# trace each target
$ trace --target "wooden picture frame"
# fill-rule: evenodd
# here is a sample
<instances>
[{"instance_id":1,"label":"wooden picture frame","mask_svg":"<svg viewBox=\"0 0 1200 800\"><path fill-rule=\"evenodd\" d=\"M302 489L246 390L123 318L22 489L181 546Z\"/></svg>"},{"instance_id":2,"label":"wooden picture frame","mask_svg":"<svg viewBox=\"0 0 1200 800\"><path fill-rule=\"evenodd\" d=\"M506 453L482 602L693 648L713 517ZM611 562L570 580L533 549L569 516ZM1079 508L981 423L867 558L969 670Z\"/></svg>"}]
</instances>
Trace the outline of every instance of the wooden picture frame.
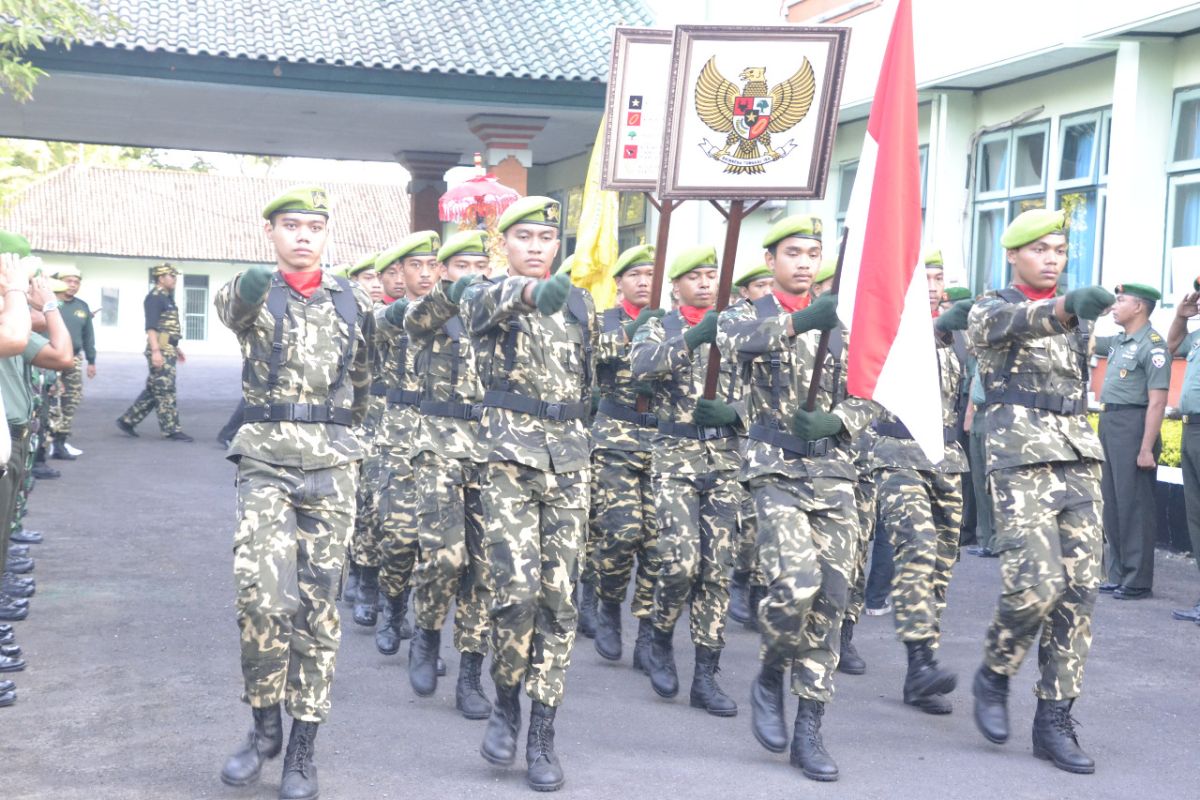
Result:
<instances>
[{"instance_id":1,"label":"wooden picture frame","mask_svg":"<svg viewBox=\"0 0 1200 800\"><path fill-rule=\"evenodd\" d=\"M666 127L672 46L674 35L671 30L617 27L614 32L607 101L603 167L600 187L605 190L628 191L656 191L661 171L663 136Z\"/></svg>"}]
</instances>

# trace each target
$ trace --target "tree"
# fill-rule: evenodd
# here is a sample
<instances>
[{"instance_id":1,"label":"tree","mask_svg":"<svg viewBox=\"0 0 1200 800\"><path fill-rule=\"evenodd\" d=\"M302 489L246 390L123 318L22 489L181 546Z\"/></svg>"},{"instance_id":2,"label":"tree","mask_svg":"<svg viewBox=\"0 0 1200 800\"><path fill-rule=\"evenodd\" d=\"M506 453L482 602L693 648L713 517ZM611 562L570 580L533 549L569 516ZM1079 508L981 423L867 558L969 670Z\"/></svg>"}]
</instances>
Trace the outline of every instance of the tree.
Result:
<instances>
[{"instance_id":1,"label":"tree","mask_svg":"<svg viewBox=\"0 0 1200 800\"><path fill-rule=\"evenodd\" d=\"M104 10L93 11L88 5L78 0L0 0L0 95L7 93L20 103L32 99L34 87L38 79L47 74L27 58L32 50L44 50L47 41L57 41L67 48L84 38L109 35L119 30L123 24L117 16Z\"/></svg>"}]
</instances>

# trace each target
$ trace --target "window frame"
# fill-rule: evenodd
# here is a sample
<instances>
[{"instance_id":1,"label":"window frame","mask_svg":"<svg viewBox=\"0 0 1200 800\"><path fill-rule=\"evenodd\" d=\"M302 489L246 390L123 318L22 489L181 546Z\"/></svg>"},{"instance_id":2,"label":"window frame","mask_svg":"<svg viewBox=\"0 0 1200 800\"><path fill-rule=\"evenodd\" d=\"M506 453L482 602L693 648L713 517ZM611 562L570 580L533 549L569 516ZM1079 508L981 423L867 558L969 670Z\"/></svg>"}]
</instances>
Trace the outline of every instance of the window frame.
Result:
<instances>
[{"instance_id":1,"label":"window frame","mask_svg":"<svg viewBox=\"0 0 1200 800\"><path fill-rule=\"evenodd\" d=\"M1182 122L1181 110L1184 103L1194 99L1200 102L1200 84L1188 87L1181 87L1176 90L1173 101L1172 118L1168 150L1167 175L1200 170L1200 158L1188 159L1178 161L1174 159Z\"/></svg>"},{"instance_id":2,"label":"window frame","mask_svg":"<svg viewBox=\"0 0 1200 800\"><path fill-rule=\"evenodd\" d=\"M971 264L973 274L969 276L972 287L978 287L975 291L982 292L993 288L987 279L987 275L981 274L982 266L978 257L979 252L979 239L981 227L979 223L981 214L996 211L1002 212L1002 228L1010 223L1010 198L977 201L973 204ZM1007 286L1010 270L1002 249L1001 257L1005 272L1000 287Z\"/></svg>"},{"instance_id":3,"label":"window frame","mask_svg":"<svg viewBox=\"0 0 1200 800\"><path fill-rule=\"evenodd\" d=\"M182 339L192 341L208 341L210 329L209 320L209 302L211 295L211 284L210 275L203 273L183 274L180 283L183 294L183 305L180 323ZM200 307L204 310L200 313L188 313L188 294L189 290L195 291L202 290L204 294ZM192 337L188 335L189 321L194 318L198 318L201 322L203 327L203 337ZM188 286L189 278L193 280L203 279L203 286Z\"/></svg>"}]
</instances>

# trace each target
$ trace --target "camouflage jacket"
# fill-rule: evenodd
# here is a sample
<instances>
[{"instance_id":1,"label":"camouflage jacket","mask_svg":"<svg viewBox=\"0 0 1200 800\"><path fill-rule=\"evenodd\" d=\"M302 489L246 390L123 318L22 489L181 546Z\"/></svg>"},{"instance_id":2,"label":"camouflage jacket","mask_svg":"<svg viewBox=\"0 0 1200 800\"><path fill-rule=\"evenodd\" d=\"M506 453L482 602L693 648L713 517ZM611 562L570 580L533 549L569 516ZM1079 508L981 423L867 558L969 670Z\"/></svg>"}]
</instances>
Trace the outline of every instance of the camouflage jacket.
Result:
<instances>
[{"instance_id":1,"label":"camouflage jacket","mask_svg":"<svg viewBox=\"0 0 1200 800\"><path fill-rule=\"evenodd\" d=\"M1081 408L1086 397L1086 384L1080 367L1087 355L1086 328L1064 326L1054 314L1055 300L1010 302L995 292L988 292L971 310L968 329L969 343L977 355L979 374L985 393L992 395L1011 390L1052 399L1060 398ZM1008 402L989 402L980 407L972 424L984 430L986 471L1043 463L1086 459L1103 460L1099 441L1083 413L1060 413ZM1004 373L1011 357L1011 372Z\"/></svg>"},{"instance_id":2,"label":"camouflage jacket","mask_svg":"<svg viewBox=\"0 0 1200 800\"><path fill-rule=\"evenodd\" d=\"M602 401L615 403L633 412L637 410L638 398L630 360L631 342L624 330L624 325L633 320L621 305L598 314L597 383ZM634 452L649 452L654 429L611 417L601 407L591 426L593 450L604 449Z\"/></svg>"},{"instance_id":3,"label":"camouflage jacket","mask_svg":"<svg viewBox=\"0 0 1200 800\"><path fill-rule=\"evenodd\" d=\"M414 369L420 380L422 403L456 404L462 407L473 405L477 408L483 397L470 338L458 314L459 306L450 302L446 295L447 282L439 282L430 293L409 307L403 323L416 351ZM479 421L422 411L412 449L413 455L428 450L446 458L481 460L481 435Z\"/></svg>"},{"instance_id":4,"label":"camouflage jacket","mask_svg":"<svg viewBox=\"0 0 1200 800\"><path fill-rule=\"evenodd\" d=\"M352 409L354 425L361 424L367 408L370 354L368 345L375 333L368 295L355 285L344 291L332 276L323 273L320 287L307 299L288 287L283 343L283 358L274 390L267 386L275 323L265 301L255 305L246 304L237 293L240 274L219 290L213 302L219 318L237 337L244 358L242 389L248 406L262 406L274 403L313 404ZM276 421L243 423L232 442L229 457L233 461L245 456L279 466L321 469L362 459L364 448L352 429L346 425ZM353 291L359 308L353 347L342 384L332 398L329 392L340 370L349 332L332 301L332 292Z\"/></svg>"},{"instance_id":5,"label":"camouflage jacket","mask_svg":"<svg viewBox=\"0 0 1200 800\"><path fill-rule=\"evenodd\" d=\"M718 335L718 344L730 360L736 359L741 378L746 384L747 422L790 434L791 418L806 404L809 384L821 334L815 330L792 336L787 333L789 316L772 296L768 295L762 302L773 306L774 313L761 316L753 304L738 304L724 314ZM829 477L857 481L856 453L851 444L879 411L874 402L846 396L845 381L846 347L832 347L827 355L816 402L816 411L831 411L842 420L845 430L835 438L837 445L821 456L803 457L771 443L751 438L747 440L742 480L773 474L788 477Z\"/></svg>"},{"instance_id":6,"label":"camouflage jacket","mask_svg":"<svg viewBox=\"0 0 1200 800\"><path fill-rule=\"evenodd\" d=\"M378 434L379 426L386 408L386 398L372 394L368 398L367 410L362 423L357 428L356 432L364 446L367 458L378 452ZM371 382L375 381L380 372L380 360L384 349L380 347L376 336L376 341L371 350L370 370L371 374ZM372 317L385 306L381 303L374 303L372 309Z\"/></svg>"},{"instance_id":7,"label":"camouflage jacket","mask_svg":"<svg viewBox=\"0 0 1200 800\"><path fill-rule=\"evenodd\" d=\"M387 320L386 313L388 306L375 309L377 359L378 367L371 384L373 393L402 391L408 395L403 403L390 398L383 406L376 433L376 443L381 450L398 449L402 452L409 452L419 423L419 412L416 403L420 388L420 381L413 368L416 348L406 332L402 321L397 325ZM411 304L405 309L405 317L411 308Z\"/></svg>"},{"instance_id":8,"label":"camouflage jacket","mask_svg":"<svg viewBox=\"0 0 1200 800\"><path fill-rule=\"evenodd\" d=\"M460 316L468 323L473 346L488 366L483 382L485 392L505 392L549 404L587 404L590 409L592 387L585 376L593 373L596 332L594 324L589 324L586 343L582 324L565 308L551 315L543 315L521 298L534 279L511 275L467 292L460 303ZM485 404L482 421L487 461L511 461L547 472L564 473L585 469L590 465L588 432L583 419L555 420ZM590 322L595 318L592 296L573 286L569 303L583 303Z\"/></svg>"},{"instance_id":9,"label":"camouflage jacket","mask_svg":"<svg viewBox=\"0 0 1200 800\"><path fill-rule=\"evenodd\" d=\"M696 402L703 394L711 345L702 343L695 351L690 350L682 336L691 326L676 309L661 319L652 319L636 332L630 354L632 376L636 380L652 382L654 390L651 405L659 420L693 426ZM730 403L739 413L739 422L733 427L737 435L704 441L656 432L652 435L652 470L659 474L702 476L737 470L741 465L740 445L745 409L731 365L723 360L715 397ZM680 331L669 336L668 328Z\"/></svg>"},{"instance_id":10,"label":"camouflage jacket","mask_svg":"<svg viewBox=\"0 0 1200 800\"><path fill-rule=\"evenodd\" d=\"M147 331L156 331L160 349L167 356L176 355L176 346L182 337L180 318L173 291L169 291L160 286L155 286L148 294L144 301L144 306ZM151 352L147 342L146 353Z\"/></svg>"}]
</instances>

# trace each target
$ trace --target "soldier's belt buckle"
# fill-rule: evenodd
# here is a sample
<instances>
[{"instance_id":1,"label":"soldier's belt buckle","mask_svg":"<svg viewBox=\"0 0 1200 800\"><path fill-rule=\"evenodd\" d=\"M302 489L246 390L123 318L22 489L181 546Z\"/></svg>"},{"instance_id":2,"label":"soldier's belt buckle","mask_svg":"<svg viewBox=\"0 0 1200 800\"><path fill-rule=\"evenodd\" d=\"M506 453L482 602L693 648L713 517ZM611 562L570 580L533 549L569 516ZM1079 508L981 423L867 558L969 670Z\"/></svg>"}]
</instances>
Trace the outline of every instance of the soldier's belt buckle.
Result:
<instances>
[{"instance_id":1,"label":"soldier's belt buckle","mask_svg":"<svg viewBox=\"0 0 1200 800\"><path fill-rule=\"evenodd\" d=\"M478 421L482 419L483 407L483 403L475 403L469 405L469 419Z\"/></svg>"},{"instance_id":2,"label":"soldier's belt buckle","mask_svg":"<svg viewBox=\"0 0 1200 800\"><path fill-rule=\"evenodd\" d=\"M546 403L544 406L544 416L556 420L561 421L564 410L562 403Z\"/></svg>"},{"instance_id":3,"label":"soldier's belt buckle","mask_svg":"<svg viewBox=\"0 0 1200 800\"><path fill-rule=\"evenodd\" d=\"M810 441L808 450L810 456L824 456L827 454L829 446L829 438L824 438Z\"/></svg>"},{"instance_id":4,"label":"soldier's belt buckle","mask_svg":"<svg viewBox=\"0 0 1200 800\"><path fill-rule=\"evenodd\" d=\"M1064 396L1062 399L1062 414L1074 414L1077 404L1075 400Z\"/></svg>"}]
</instances>

